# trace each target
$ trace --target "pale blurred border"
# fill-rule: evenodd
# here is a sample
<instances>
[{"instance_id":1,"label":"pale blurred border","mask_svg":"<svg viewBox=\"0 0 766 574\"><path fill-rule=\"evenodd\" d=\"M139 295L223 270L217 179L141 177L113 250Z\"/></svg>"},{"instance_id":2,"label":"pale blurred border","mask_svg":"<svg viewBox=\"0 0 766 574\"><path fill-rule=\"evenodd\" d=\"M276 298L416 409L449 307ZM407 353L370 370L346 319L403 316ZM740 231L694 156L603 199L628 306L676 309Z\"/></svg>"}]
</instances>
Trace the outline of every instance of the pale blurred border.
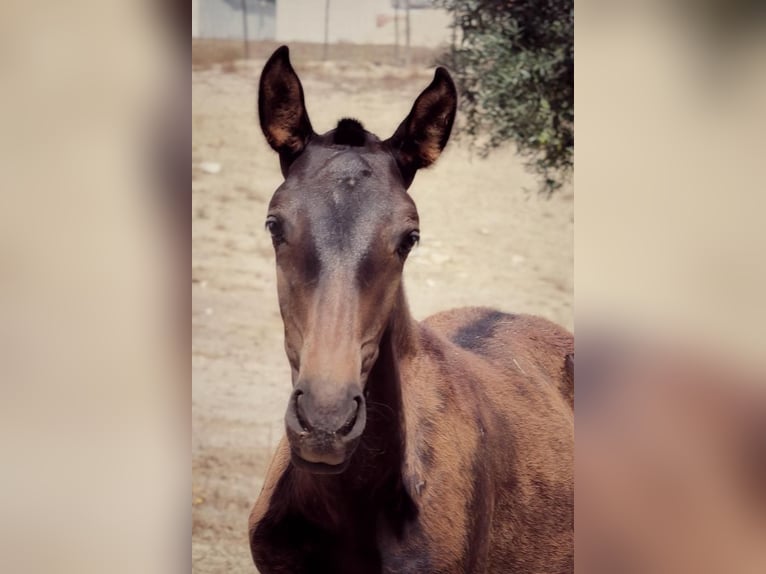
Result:
<instances>
[{"instance_id":1,"label":"pale blurred border","mask_svg":"<svg viewBox=\"0 0 766 574\"><path fill-rule=\"evenodd\" d=\"M183 13L170 2L93 0L23 2L11 0L0 4L0 453L0 572L55 572L85 574L93 572L168 573L188 564L190 531L188 330L189 209L188 193L189 113L190 109L188 43L179 44L181 24L173 20Z\"/></svg>"},{"instance_id":2,"label":"pale blurred border","mask_svg":"<svg viewBox=\"0 0 766 574\"><path fill-rule=\"evenodd\" d=\"M766 13L762 3L717 1L581 1L576 2L576 81L577 134L575 172L576 469L576 570L585 574L766 572L766 308L766 244L764 171L766 120Z\"/></svg>"},{"instance_id":3,"label":"pale blurred border","mask_svg":"<svg viewBox=\"0 0 766 574\"><path fill-rule=\"evenodd\" d=\"M766 345L766 286L765 165L766 39L764 19L757 19L757 3L661 1L606 2L583 0L576 3L576 97L577 123L575 260L577 309L583 317L642 325L689 341L695 340L740 361L763 362ZM736 11L752 4L755 15Z\"/></svg>"}]
</instances>

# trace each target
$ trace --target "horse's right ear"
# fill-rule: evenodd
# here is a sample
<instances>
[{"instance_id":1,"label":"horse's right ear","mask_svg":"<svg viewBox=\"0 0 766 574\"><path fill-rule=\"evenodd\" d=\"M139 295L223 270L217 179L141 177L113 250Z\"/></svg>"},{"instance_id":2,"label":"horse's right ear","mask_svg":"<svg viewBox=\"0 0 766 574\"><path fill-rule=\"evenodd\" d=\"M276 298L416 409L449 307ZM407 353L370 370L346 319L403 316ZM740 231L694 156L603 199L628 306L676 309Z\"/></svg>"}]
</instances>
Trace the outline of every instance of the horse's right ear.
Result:
<instances>
[{"instance_id":1,"label":"horse's right ear","mask_svg":"<svg viewBox=\"0 0 766 574\"><path fill-rule=\"evenodd\" d=\"M305 148L314 133L306 110L302 85L289 60L289 50L287 46L282 46L275 51L265 65L260 78L258 100L259 121L263 132L270 146L279 153L282 172L285 177L289 167Z\"/></svg>"}]
</instances>

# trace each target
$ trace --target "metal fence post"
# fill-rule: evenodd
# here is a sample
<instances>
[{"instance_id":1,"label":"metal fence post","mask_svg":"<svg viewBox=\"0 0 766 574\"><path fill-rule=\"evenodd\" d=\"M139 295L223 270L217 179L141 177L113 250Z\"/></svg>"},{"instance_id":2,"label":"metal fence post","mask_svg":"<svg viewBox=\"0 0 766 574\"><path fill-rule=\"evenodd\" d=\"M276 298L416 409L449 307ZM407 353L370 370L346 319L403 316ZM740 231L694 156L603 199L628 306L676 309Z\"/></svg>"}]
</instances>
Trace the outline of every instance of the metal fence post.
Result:
<instances>
[{"instance_id":1,"label":"metal fence post","mask_svg":"<svg viewBox=\"0 0 766 574\"><path fill-rule=\"evenodd\" d=\"M324 34L323 60L327 60L328 54L329 32L329 14L330 0L326 0L325 5L325 11Z\"/></svg>"},{"instance_id":2,"label":"metal fence post","mask_svg":"<svg viewBox=\"0 0 766 574\"><path fill-rule=\"evenodd\" d=\"M244 53L244 57L249 60L249 50L248 33L248 29L247 14L248 16L246 0L241 0L243 23L243 31Z\"/></svg>"}]
</instances>

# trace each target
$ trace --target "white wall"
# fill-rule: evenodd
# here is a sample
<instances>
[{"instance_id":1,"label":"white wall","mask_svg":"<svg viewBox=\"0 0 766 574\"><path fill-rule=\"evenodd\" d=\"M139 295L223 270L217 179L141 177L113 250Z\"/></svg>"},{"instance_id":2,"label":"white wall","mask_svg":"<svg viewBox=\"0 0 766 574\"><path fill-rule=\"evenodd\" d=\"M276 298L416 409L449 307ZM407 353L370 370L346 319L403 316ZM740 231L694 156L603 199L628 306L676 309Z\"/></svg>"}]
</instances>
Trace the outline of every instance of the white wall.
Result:
<instances>
[{"instance_id":1,"label":"white wall","mask_svg":"<svg viewBox=\"0 0 766 574\"><path fill-rule=\"evenodd\" d=\"M192 38L199 38L199 0L192 0Z\"/></svg>"},{"instance_id":2,"label":"white wall","mask_svg":"<svg viewBox=\"0 0 766 574\"><path fill-rule=\"evenodd\" d=\"M196 0L198 9L196 32L197 37L225 39L242 39L244 35L242 5L240 0ZM247 0L248 28L248 36L250 40L273 39L275 32L275 8L274 4L257 0ZM195 32L193 23L193 34Z\"/></svg>"},{"instance_id":3,"label":"white wall","mask_svg":"<svg viewBox=\"0 0 766 574\"><path fill-rule=\"evenodd\" d=\"M394 11L389 0L330 0L329 39L331 43L341 42L383 44L394 44ZM300 41L307 42L324 42L325 0L277 0L276 13L276 40L282 42ZM435 46L449 43L451 38L450 17L445 11L433 9L411 10L411 45L416 46ZM399 19L400 44L404 44L405 39L404 10L399 10Z\"/></svg>"}]
</instances>

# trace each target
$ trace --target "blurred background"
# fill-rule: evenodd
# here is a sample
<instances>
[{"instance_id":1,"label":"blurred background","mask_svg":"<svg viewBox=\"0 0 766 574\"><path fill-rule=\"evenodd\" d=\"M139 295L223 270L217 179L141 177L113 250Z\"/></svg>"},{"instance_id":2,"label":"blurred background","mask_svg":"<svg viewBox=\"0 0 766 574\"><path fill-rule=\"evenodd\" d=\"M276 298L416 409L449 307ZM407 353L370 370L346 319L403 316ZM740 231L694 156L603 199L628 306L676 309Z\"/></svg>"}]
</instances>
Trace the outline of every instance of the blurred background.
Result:
<instances>
[{"instance_id":1,"label":"blurred background","mask_svg":"<svg viewBox=\"0 0 766 574\"><path fill-rule=\"evenodd\" d=\"M256 110L257 84L262 66L274 49L285 42L304 87L307 109L316 132L332 130L341 117L355 117L382 139L391 135L408 113L419 93L430 83L437 63L448 65L461 89L462 105L455 134L435 166L418 174L410 191L420 213L421 242L406 262L405 285L414 316L419 319L456 306L487 305L511 312L539 314L571 329L573 325L573 189L565 169L543 173L534 160L546 157L539 136L553 123L561 100L562 114L572 114L572 45L571 4L556 16L569 24L569 34L560 35L561 52L545 59L552 70L538 91L512 73L540 50L531 40L513 53L500 44L513 38L513 25L532 20L510 10L491 18L490 4L456 3L373 1L369 2L278 0L274 2L198 0L192 24L192 181L193 551L194 572L253 572L246 536L246 519L258 493L270 457L284 430L283 418L291 380L283 344L283 328L277 304L273 247L264 226L267 204L282 179L277 155L267 145L258 124ZM551 102L546 116L534 105L545 98ZM546 33L545 20L535 18L536 30ZM559 100L548 94L564 84ZM568 78L565 60L567 41L570 67ZM491 35L492 46L479 43ZM557 186L545 184L556 175ZM485 57L492 49L498 57Z\"/></svg>"},{"instance_id":2,"label":"blurred background","mask_svg":"<svg viewBox=\"0 0 766 574\"><path fill-rule=\"evenodd\" d=\"M764 147L766 87L766 3L721 0L604 2L583 0L577 2L575 103L578 111L575 250L576 342L576 569L584 573L644 572L659 573L766 572L766 328L766 294Z\"/></svg>"}]
</instances>

